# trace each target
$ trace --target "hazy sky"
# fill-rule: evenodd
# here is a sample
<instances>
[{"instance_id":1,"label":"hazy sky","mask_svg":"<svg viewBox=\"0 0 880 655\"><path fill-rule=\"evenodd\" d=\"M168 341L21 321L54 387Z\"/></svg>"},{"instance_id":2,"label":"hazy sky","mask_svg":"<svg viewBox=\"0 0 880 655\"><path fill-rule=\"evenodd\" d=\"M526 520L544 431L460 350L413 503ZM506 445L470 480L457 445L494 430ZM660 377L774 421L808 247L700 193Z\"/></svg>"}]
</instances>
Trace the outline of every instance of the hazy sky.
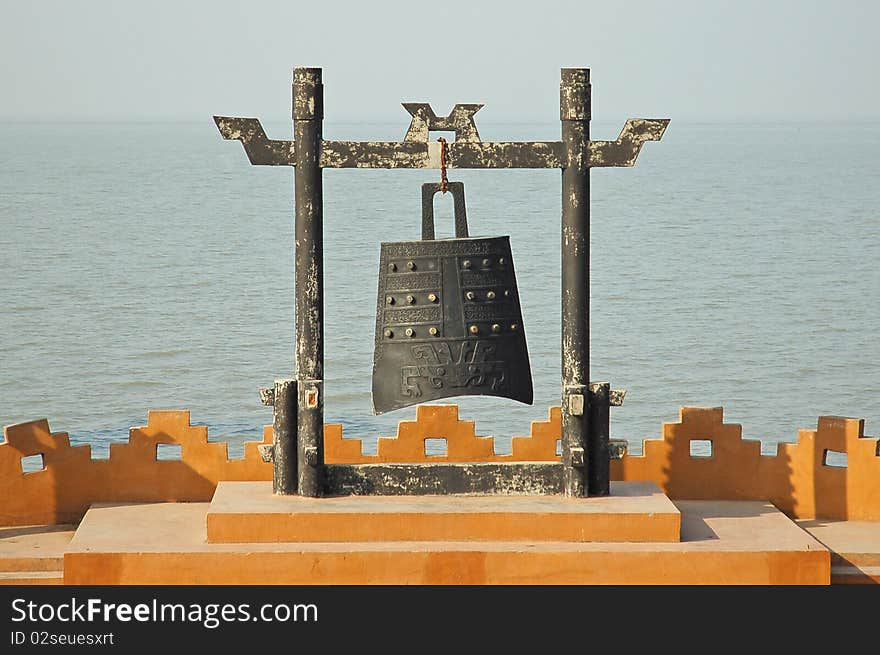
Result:
<instances>
[{"instance_id":1,"label":"hazy sky","mask_svg":"<svg viewBox=\"0 0 880 655\"><path fill-rule=\"evenodd\" d=\"M583 66L592 68L594 119L615 122L626 116L670 116L676 119L880 119L880 31L880 3L872 0L800 1L649 1L555 2L549 0L494 2L443 0L397 2L271 1L99 0L0 0L0 120L57 119L168 119L201 120L215 113L283 120L289 116L291 67L299 65L323 67L327 121L406 120L399 101L430 101L441 115L455 102L486 102L480 121L557 121L559 67Z\"/></svg>"}]
</instances>

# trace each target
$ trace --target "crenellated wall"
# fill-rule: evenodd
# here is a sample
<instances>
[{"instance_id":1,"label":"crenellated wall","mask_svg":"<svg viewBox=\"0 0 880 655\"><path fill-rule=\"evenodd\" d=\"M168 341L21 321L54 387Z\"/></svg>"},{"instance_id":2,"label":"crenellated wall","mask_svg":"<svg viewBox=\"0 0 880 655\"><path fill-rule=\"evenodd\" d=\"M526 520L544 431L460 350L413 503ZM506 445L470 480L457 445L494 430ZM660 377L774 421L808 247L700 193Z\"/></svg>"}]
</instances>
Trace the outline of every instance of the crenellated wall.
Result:
<instances>
[{"instance_id":1,"label":"crenellated wall","mask_svg":"<svg viewBox=\"0 0 880 655\"><path fill-rule=\"evenodd\" d=\"M878 438L864 437L864 420L838 417L819 417L816 430L801 429L796 443L779 443L776 455L761 455L761 441L743 439L741 425L723 423L723 408L683 407L680 411L679 423L663 423L661 439L645 441L642 456L627 455L622 461L612 462L612 479L653 479L672 499L767 499L791 517L862 520L880 520L880 458L878 454ZM689 449L691 440L711 441L711 457L692 456ZM826 451L846 453L846 468L831 466L826 463Z\"/></svg>"},{"instance_id":2,"label":"crenellated wall","mask_svg":"<svg viewBox=\"0 0 880 655\"><path fill-rule=\"evenodd\" d=\"M0 525L13 525L72 522L79 519L93 502L197 501L210 499L218 480L249 480L272 479L272 466L262 461L256 443L246 443L244 459L227 459L227 443L209 443L207 426L191 426L189 411L149 411L147 426L131 428L128 442L111 444L109 460L92 460L90 445L71 447L67 433L51 433L46 419L5 427L5 441L0 447ZM182 457L178 460L157 460L157 444L180 444ZM43 456L43 470L23 473L20 458L39 454ZM263 434L267 442L271 442L271 427L266 427Z\"/></svg>"},{"instance_id":3,"label":"crenellated wall","mask_svg":"<svg viewBox=\"0 0 880 655\"><path fill-rule=\"evenodd\" d=\"M612 480L654 480L672 499L766 499L794 518L880 520L880 459L877 438L864 437L864 420L820 416L816 430L800 430L797 442L780 444L776 455L761 455L759 441L742 439L741 425L723 423L723 408L682 407L679 422L662 424L661 439L644 441L643 456L628 455L612 464ZM0 525L48 524L78 521L92 503L178 501L209 501L219 480L271 480L272 466L262 461L255 442L246 443L244 459L228 459L226 444L209 442L207 426L191 426L189 411L150 411L146 426L131 428L128 443L112 443L108 460L92 460L90 446L71 446L66 433L52 433L46 419L5 427L0 452ZM493 437L477 436L474 422L459 419L456 405L428 405L418 406L416 420L400 422L397 437L379 437L376 455L363 455L361 440L343 438L341 424L325 425L325 454L327 463L515 461L555 461L561 429L560 408L551 407L548 420L532 422L530 435L512 438L510 455L495 454ZM180 444L181 460L156 460L157 444ZM24 473L20 462L23 456L43 455L44 470ZM446 455L426 455L425 440L446 438ZM690 441L711 441L711 456L691 456ZM825 451L847 453L846 468L826 465ZM264 443L271 443L271 426L264 427Z\"/></svg>"}]
</instances>

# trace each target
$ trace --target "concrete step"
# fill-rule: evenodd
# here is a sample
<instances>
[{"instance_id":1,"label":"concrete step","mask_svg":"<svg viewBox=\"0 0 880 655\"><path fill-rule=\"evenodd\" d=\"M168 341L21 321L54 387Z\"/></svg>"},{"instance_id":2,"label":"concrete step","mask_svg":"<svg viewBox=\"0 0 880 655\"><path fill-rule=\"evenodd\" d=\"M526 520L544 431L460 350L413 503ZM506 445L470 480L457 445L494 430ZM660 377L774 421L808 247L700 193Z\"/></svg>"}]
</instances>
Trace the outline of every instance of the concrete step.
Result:
<instances>
[{"instance_id":1,"label":"concrete step","mask_svg":"<svg viewBox=\"0 0 880 655\"><path fill-rule=\"evenodd\" d=\"M64 584L63 577L63 571L59 568L58 570L42 571L28 571L0 572L0 585L60 585Z\"/></svg>"},{"instance_id":2,"label":"concrete step","mask_svg":"<svg viewBox=\"0 0 880 655\"><path fill-rule=\"evenodd\" d=\"M880 584L880 566L873 566L863 567L848 565L831 566L831 584Z\"/></svg>"},{"instance_id":3,"label":"concrete step","mask_svg":"<svg viewBox=\"0 0 880 655\"><path fill-rule=\"evenodd\" d=\"M207 515L207 541L213 543L456 541L492 542L677 542L680 538L680 512L653 482L612 482L611 495L605 497L569 498L558 496L355 496L320 498L273 495L271 482L219 482Z\"/></svg>"},{"instance_id":4,"label":"concrete step","mask_svg":"<svg viewBox=\"0 0 880 655\"><path fill-rule=\"evenodd\" d=\"M680 542L627 543L615 542L430 541L251 543L207 543L206 520L211 506L207 503L175 503L91 506L65 554L65 584L384 584L828 584L830 580L830 552L769 503L757 501L677 501L682 520Z\"/></svg>"},{"instance_id":5,"label":"concrete step","mask_svg":"<svg viewBox=\"0 0 880 655\"><path fill-rule=\"evenodd\" d=\"M5 572L15 572L28 571L35 572L59 570L63 569L63 552L55 556L38 556L30 557L26 556L12 557L0 557L0 573Z\"/></svg>"},{"instance_id":6,"label":"concrete step","mask_svg":"<svg viewBox=\"0 0 880 655\"><path fill-rule=\"evenodd\" d=\"M798 525L827 547L831 552L831 579L833 584L853 584L880 583L880 522L819 519L797 521Z\"/></svg>"}]
</instances>

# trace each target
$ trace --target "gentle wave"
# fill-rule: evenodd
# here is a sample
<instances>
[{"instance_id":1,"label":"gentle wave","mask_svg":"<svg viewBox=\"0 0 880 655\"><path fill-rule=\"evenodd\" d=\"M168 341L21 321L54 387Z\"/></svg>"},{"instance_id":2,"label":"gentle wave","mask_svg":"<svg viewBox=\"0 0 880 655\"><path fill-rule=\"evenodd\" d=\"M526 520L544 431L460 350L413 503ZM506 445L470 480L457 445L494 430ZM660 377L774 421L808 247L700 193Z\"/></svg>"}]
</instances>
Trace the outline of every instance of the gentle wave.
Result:
<instances>
[{"instance_id":1,"label":"gentle wave","mask_svg":"<svg viewBox=\"0 0 880 655\"><path fill-rule=\"evenodd\" d=\"M209 118L199 125L101 125L101 136L48 123L0 126L0 230L6 283L0 289L0 424L48 416L55 430L69 430L98 453L145 421L147 409L189 406L193 422L235 442L260 438L262 426L271 423L271 408L260 406L256 390L294 372L293 195L290 171L250 166L240 147L221 140ZM819 413L866 417L866 434L879 433L880 321L880 224L876 221L880 195L874 158L880 144L880 125L822 124L808 130L784 125L699 126L673 121L662 142L646 144L634 169L594 171L592 182L591 277L591 377L628 390L626 403L612 413L612 436L638 442L660 436L662 421L676 421L679 405L724 405L726 420L743 424L744 436L774 441L795 439L799 428L815 427ZM372 417L369 398L380 242L419 238L420 184L435 177L422 171L351 171L325 174L325 410L328 421L343 421L346 436L364 436L366 450L416 414L413 408ZM560 403L559 171L455 171L453 178L465 182L473 234L510 234L536 388L534 407L499 399L461 399L460 417L475 421L478 435L498 435L499 449ZM528 140L547 126L481 126L482 137ZM67 154L49 172L45 169L44 143L53 143ZM348 126L352 138L371 139L389 126ZM437 202L437 225L452 225L449 203Z\"/></svg>"}]
</instances>

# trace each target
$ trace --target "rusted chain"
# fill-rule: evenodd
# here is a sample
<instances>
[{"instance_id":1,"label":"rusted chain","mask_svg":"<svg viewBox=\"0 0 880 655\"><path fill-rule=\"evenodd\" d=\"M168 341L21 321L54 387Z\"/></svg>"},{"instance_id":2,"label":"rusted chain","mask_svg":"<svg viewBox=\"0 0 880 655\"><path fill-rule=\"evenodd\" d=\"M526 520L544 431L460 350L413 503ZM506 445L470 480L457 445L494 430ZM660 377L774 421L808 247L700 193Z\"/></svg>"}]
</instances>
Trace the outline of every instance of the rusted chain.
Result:
<instances>
[{"instance_id":1,"label":"rusted chain","mask_svg":"<svg viewBox=\"0 0 880 655\"><path fill-rule=\"evenodd\" d=\"M440 144L440 173L441 171L440 189L441 193L446 193L448 184L446 166L446 152L447 142L444 137L437 137Z\"/></svg>"}]
</instances>

